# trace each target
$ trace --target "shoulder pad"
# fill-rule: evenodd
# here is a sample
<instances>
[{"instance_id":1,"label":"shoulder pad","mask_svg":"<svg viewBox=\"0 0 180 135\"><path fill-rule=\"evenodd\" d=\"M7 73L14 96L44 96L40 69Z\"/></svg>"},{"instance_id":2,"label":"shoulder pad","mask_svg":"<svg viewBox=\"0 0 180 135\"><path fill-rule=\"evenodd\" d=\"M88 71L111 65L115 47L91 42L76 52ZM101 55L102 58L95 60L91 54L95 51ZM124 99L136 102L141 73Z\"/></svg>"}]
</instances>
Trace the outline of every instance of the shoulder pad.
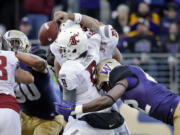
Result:
<instances>
[{"instance_id":1,"label":"shoulder pad","mask_svg":"<svg viewBox=\"0 0 180 135\"><path fill-rule=\"evenodd\" d=\"M113 88L117 82L126 78L126 77L133 76L134 75L127 66L118 66L114 68L110 73L109 78L109 82L110 88Z\"/></svg>"},{"instance_id":2,"label":"shoulder pad","mask_svg":"<svg viewBox=\"0 0 180 135\"><path fill-rule=\"evenodd\" d=\"M66 61L64 64L63 64L59 73L59 78L58 78L62 86L66 88L68 90L72 90L76 88L77 88L78 85L80 85L78 79L79 75L83 72L81 72L84 68L82 64L78 62L71 60Z\"/></svg>"}]
</instances>

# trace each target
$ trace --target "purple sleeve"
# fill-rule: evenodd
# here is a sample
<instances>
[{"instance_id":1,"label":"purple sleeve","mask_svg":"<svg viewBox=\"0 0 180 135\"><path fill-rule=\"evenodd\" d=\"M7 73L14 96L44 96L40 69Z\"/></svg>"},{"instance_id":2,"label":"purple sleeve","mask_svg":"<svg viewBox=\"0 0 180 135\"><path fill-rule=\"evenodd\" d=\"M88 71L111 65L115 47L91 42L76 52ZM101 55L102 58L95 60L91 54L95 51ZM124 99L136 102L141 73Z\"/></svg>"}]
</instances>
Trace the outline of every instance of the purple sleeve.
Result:
<instances>
[{"instance_id":1,"label":"purple sleeve","mask_svg":"<svg viewBox=\"0 0 180 135\"><path fill-rule=\"evenodd\" d=\"M136 85L138 81L139 80L135 77L131 76L130 77L126 77L126 79L128 83L128 89L130 89L136 86Z\"/></svg>"}]
</instances>

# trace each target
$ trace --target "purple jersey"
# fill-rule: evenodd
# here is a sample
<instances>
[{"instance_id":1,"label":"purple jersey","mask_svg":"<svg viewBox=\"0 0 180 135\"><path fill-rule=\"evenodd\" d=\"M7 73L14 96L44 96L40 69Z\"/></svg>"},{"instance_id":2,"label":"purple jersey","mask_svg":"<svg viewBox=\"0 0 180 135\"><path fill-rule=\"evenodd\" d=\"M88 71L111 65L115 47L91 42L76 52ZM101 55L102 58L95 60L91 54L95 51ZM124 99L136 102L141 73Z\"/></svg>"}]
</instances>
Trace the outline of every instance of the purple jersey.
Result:
<instances>
[{"instance_id":1,"label":"purple jersey","mask_svg":"<svg viewBox=\"0 0 180 135\"><path fill-rule=\"evenodd\" d=\"M21 64L21 68L25 70L30 72L34 77L34 83L28 85L22 84L17 84L15 87L15 89L16 97L20 105L22 111L26 114L30 116L34 116L42 119L46 119L49 120L54 119L55 115L56 115L55 110L55 103L61 103L61 98L57 95L58 87L54 87L54 83L49 73L41 73L36 71L31 68L30 68L23 64Z\"/></svg>"},{"instance_id":2,"label":"purple jersey","mask_svg":"<svg viewBox=\"0 0 180 135\"><path fill-rule=\"evenodd\" d=\"M126 78L128 82L128 88L129 90L124 93L121 99L128 103L128 101L131 101L137 105L138 107L139 108L143 110L148 114L153 117L162 121L169 124L173 125L173 115L176 108L176 107L180 101L180 97L176 94L172 92L172 91L168 89L163 85L156 82L153 78L143 71L140 67L129 65L127 65L128 69L136 76L136 78L131 76ZM138 83L133 83L136 82ZM134 88L132 87L135 86Z\"/></svg>"}]
</instances>

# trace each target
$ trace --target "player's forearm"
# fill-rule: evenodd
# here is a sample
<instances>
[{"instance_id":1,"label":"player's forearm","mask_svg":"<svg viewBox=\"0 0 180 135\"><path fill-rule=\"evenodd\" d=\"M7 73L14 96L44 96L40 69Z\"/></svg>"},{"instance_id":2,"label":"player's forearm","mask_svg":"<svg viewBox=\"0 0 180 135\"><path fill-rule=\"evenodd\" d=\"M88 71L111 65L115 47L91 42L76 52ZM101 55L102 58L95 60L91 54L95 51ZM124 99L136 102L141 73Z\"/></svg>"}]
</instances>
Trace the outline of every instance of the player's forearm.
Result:
<instances>
[{"instance_id":1,"label":"player's forearm","mask_svg":"<svg viewBox=\"0 0 180 135\"><path fill-rule=\"evenodd\" d=\"M118 62L122 63L123 61L123 57L119 50L116 48L114 49L116 50L114 50L112 58L116 59Z\"/></svg>"},{"instance_id":2,"label":"player's forearm","mask_svg":"<svg viewBox=\"0 0 180 135\"><path fill-rule=\"evenodd\" d=\"M71 113L71 115L79 114L89 112L99 111L107 108L112 106L114 102L110 101L112 100L108 98L109 97L103 96L101 97L96 99L86 104L80 105L75 106L74 112L73 110Z\"/></svg>"},{"instance_id":3,"label":"player's forearm","mask_svg":"<svg viewBox=\"0 0 180 135\"><path fill-rule=\"evenodd\" d=\"M74 112L73 110L71 113L71 115L83 113L90 112L99 111L107 108L112 106L123 94L125 91L125 87L121 84L119 84L115 86L107 93L107 96L103 96L96 99L86 104L80 105L75 106ZM122 81L125 82L125 80ZM126 82L125 85L127 85Z\"/></svg>"},{"instance_id":4,"label":"player's forearm","mask_svg":"<svg viewBox=\"0 0 180 135\"><path fill-rule=\"evenodd\" d=\"M17 51L16 56L19 60L21 62L25 64L30 67L34 68L39 71L43 71L46 67L46 63L45 60L44 60L41 58L35 55L27 53L19 52L18 53Z\"/></svg>"},{"instance_id":5,"label":"player's forearm","mask_svg":"<svg viewBox=\"0 0 180 135\"><path fill-rule=\"evenodd\" d=\"M92 112L102 110L112 106L113 104L113 103L108 97L104 96L101 97L89 103L85 104L83 104L83 110L84 114L86 112Z\"/></svg>"},{"instance_id":6,"label":"player's forearm","mask_svg":"<svg viewBox=\"0 0 180 135\"><path fill-rule=\"evenodd\" d=\"M104 25L104 24L100 22L96 19L85 15L82 15L82 18L80 24L81 24L86 27L90 29L91 30L95 30L99 29L100 26ZM69 13L68 16L68 18L74 21L75 19L75 14L71 13Z\"/></svg>"},{"instance_id":7,"label":"player's forearm","mask_svg":"<svg viewBox=\"0 0 180 135\"><path fill-rule=\"evenodd\" d=\"M16 71L15 78L16 78L16 82L20 83L29 84L34 82L34 78L32 74L31 73L20 68L19 67Z\"/></svg>"}]
</instances>

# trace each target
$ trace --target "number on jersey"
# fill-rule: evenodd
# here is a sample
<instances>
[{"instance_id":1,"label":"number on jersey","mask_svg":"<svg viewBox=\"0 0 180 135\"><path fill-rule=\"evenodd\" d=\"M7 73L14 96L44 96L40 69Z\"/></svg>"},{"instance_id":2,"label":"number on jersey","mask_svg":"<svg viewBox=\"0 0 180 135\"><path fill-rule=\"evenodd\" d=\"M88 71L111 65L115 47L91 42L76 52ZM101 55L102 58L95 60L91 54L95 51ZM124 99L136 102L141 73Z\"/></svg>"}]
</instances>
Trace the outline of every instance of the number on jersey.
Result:
<instances>
[{"instance_id":1,"label":"number on jersey","mask_svg":"<svg viewBox=\"0 0 180 135\"><path fill-rule=\"evenodd\" d=\"M19 103L24 103L28 100L30 101L34 101L40 99L41 95L41 94L38 89L34 83L28 85L22 84L19 85L17 84L16 83L15 90L16 97Z\"/></svg>"},{"instance_id":2,"label":"number on jersey","mask_svg":"<svg viewBox=\"0 0 180 135\"><path fill-rule=\"evenodd\" d=\"M157 83L157 82L153 77L148 74L149 73L143 72L145 71L140 68L141 70L145 75L147 79L153 82Z\"/></svg>"},{"instance_id":3,"label":"number on jersey","mask_svg":"<svg viewBox=\"0 0 180 135\"><path fill-rule=\"evenodd\" d=\"M139 105L138 101L137 101L134 99L128 99L124 100L124 103L130 106L131 107L136 109L147 114L149 114L151 107L150 105L146 104L144 110L140 108L139 109Z\"/></svg>"},{"instance_id":4,"label":"number on jersey","mask_svg":"<svg viewBox=\"0 0 180 135\"><path fill-rule=\"evenodd\" d=\"M95 74L94 73L96 65L96 61L94 59L91 64L87 67L88 72L89 71L91 79L91 81L94 85L95 81Z\"/></svg>"},{"instance_id":5,"label":"number on jersey","mask_svg":"<svg viewBox=\"0 0 180 135\"><path fill-rule=\"evenodd\" d=\"M90 78L92 83L94 84L95 82L95 74L94 73L96 65L96 61L95 61L93 56L91 55L89 55L84 59L85 60L80 63L85 66L87 71L90 73Z\"/></svg>"},{"instance_id":6,"label":"number on jersey","mask_svg":"<svg viewBox=\"0 0 180 135\"><path fill-rule=\"evenodd\" d=\"M7 65L7 60L5 56L0 56L0 62L1 60L0 67L1 75L0 76L0 80L8 80L8 76L7 71L5 68Z\"/></svg>"}]
</instances>

